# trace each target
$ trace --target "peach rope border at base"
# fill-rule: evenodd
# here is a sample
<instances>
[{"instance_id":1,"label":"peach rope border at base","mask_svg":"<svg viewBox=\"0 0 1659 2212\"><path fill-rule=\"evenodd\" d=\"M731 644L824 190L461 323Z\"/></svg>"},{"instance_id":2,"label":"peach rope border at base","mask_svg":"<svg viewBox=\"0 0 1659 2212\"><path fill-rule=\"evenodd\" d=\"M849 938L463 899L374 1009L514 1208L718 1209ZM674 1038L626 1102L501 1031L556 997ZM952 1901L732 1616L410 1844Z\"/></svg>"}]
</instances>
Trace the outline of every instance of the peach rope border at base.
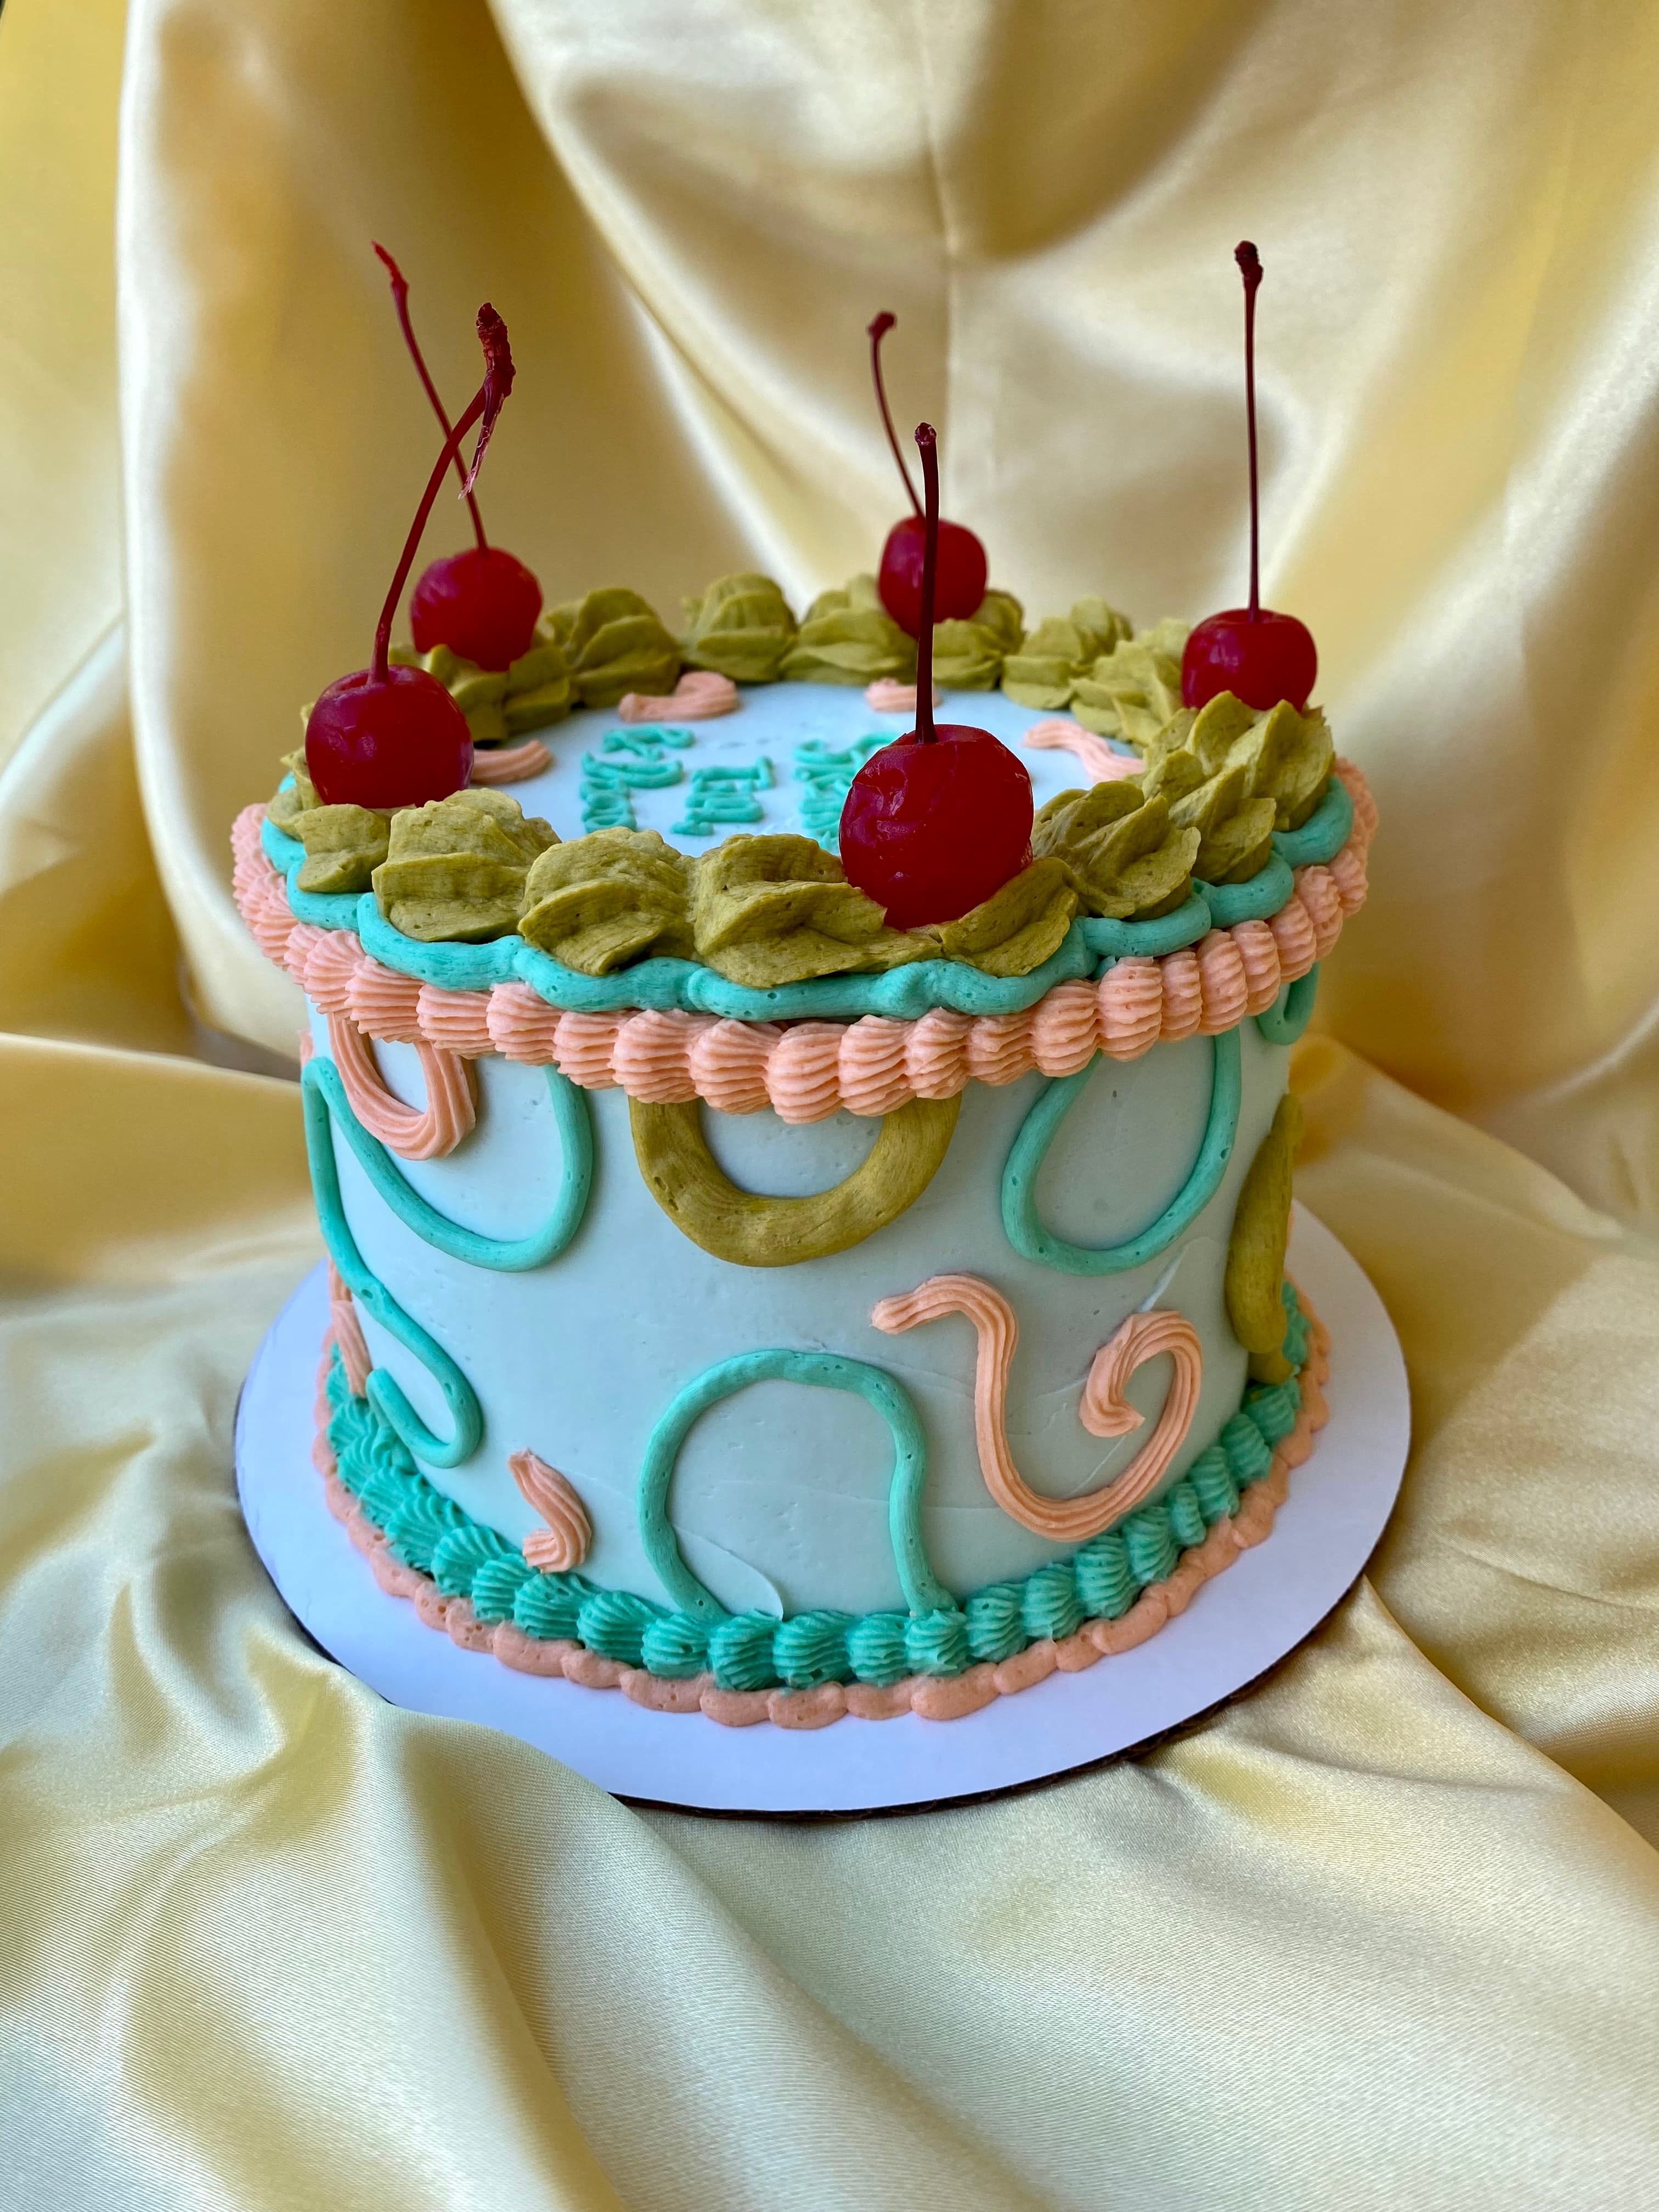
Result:
<instances>
[{"instance_id":1,"label":"peach rope border at base","mask_svg":"<svg viewBox=\"0 0 1659 2212\"><path fill-rule=\"evenodd\" d=\"M330 1412L325 1389L334 1334L325 1336L319 1376L313 1462L323 1477L329 1510L342 1522L383 1590L411 1601L422 1620L468 1651L488 1653L518 1671L563 1679L592 1689L617 1689L635 1703L655 1711L702 1713L726 1726L749 1726L766 1720L787 1729L817 1729L848 1716L877 1721L910 1712L940 1722L966 1716L1060 1671L1074 1674L1145 1642L1187 1607L1201 1586L1270 1534L1292 1468L1304 1463L1328 1414L1322 1387L1328 1375L1329 1336L1304 1297L1311 1339L1297 1424L1277 1448L1268 1474L1250 1487L1237 1516L1217 1522L1202 1544L1188 1550L1170 1577L1149 1586L1121 1619L1089 1620L1066 1639L1041 1638L1006 1662L979 1663L956 1677L913 1676L885 1687L854 1683L800 1690L732 1691L720 1688L711 1673L673 1681L600 1656L565 1639L532 1639L512 1625L480 1622L469 1599L445 1597L430 1577L398 1561L340 1480L326 1432Z\"/></svg>"},{"instance_id":2,"label":"peach rope border at base","mask_svg":"<svg viewBox=\"0 0 1659 2212\"><path fill-rule=\"evenodd\" d=\"M869 1015L859 1020L760 1024L677 1012L562 1012L519 981L469 992L424 985L372 959L350 931L323 931L292 917L283 882L258 843L263 807L245 809L234 830L236 895L248 927L268 957L285 966L325 1012L348 1015L368 1036L428 1045L467 1059L496 1054L525 1065L553 1065L582 1089L620 1088L642 1103L678 1104L699 1097L720 1111L741 1115L772 1108L785 1122L811 1124L844 1109L862 1116L883 1116L915 1097L950 1098L972 1081L1006 1085L1035 1069L1052 1078L1078 1072L1097 1052L1127 1062L1161 1042L1224 1033L1273 1005L1282 989L1331 952L1346 917L1363 905L1376 808L1360 773L1344 760L1337 768L1355 803L1354 833L1332 862L1297 870L1293 896L1273 918L1210 931L1199 944L1162 957L1120 958L1097 980L1060 983L1021 1013L975 1017L937 1009L913 1021Z\"/></svg>"}]
</instances>

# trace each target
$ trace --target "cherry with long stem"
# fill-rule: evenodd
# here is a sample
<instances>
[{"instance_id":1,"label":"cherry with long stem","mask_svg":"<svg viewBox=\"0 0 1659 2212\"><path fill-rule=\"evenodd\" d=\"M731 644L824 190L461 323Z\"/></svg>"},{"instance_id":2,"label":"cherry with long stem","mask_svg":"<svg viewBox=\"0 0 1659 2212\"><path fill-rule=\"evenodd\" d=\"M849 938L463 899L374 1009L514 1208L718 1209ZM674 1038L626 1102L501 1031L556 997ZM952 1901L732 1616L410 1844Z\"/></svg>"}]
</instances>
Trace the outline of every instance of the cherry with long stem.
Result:
<instances>
[{"instance_id":1,"label":"cherry with long stem","mask_svg":"<svg viewBox=\"0 0 1659 2212\"><path fill-rule=\"evenodd\" d=\"M1249 591L1248 605L1211 615L1193 629L1182 659L1182 695L1184 706L1197 708L1225 690L1256 710L1267 710L1284 700L1304 711L1317 675L1317 653L1311 634L1296 617L1261 607L1260 594L1260 510L1255 366L1255 309L1264 268L1254 243L1242 241L1234 252L1244 292L1244 359L1249 496Z\"/></svg>"},{"instance_id":2,"label":"cherry with long stem","mask_svg":"<svg viewBox=\"0 0 1659 2212\"><path fill-rule=\"evenodd\" d=\"M1255 325L1256 297L1264 271L1255 243L1245 240L1235 249L1235 259L1242 275L1244 294L1244 343L1249 501L1249 616L1253 622L1260 619L1258 454L1255 368Z\"/></svg>"},{"instance_id":3,"label":"cherry with long stem","mask_svg":"<svg viewBox=\"0 0 1659 2212\"><path fill-rule=\"evenodd\" d=\"M479 308L477 329L486 357L484 379L465 412L448 434L408 534L377 625L372 672L375 683L386 681L392 624L419 544L444 477L452 465L459 465L462 444L475 423L482 424L471 466L462 470L462 495L470 497L500 410L512 389L514 374L506 325L488 302Z\"/></svg>"},{"instance_id":4,"label":"cherry with long stem","mask_svg":"<svg viewBox=\"0 0 1659 2212\"><path fill-rule=\"evenodd\" d=\"M840 851L847 878L883 907L891 927L908 929L955 921L993 895L1026 864L1034 816L1030 777L1024 764L991 733L977 726L935 723L933 708L933 626L941 548L937 438L932 425L921 423L915 431L926 498L916 590L917 678L915 727L870 757L852 781L840 820Z\"/></svg>"},{"instance_id":5,"label":"cherry with long stem","mask_svg":"<svg viewBox=\"0 0 1659 2212\"><path fill-rule=\"evenodd\" d=\"M878 404L887 439L915 516L921 517L923 510L918 498L895 429L885 391L880 356L882 342L888 331L896 326L896 318L889 311L882 311L873 319L866 331L871 342L872 376Z\"/></svg>"},{"instance_id":6,"label":"cherry with long stem","mask_svg":"<svg viewBox=\"0 0 1659 2212\"><path fill-rule=\"evenodd\" d=\"M387 271L402 335L428 400L446 439L450 436L453 426L428 368L413 328L408 307L409 283L393 257L379 241L372 241L374 251ZM488 552L489 548L476 495L469 490L465 493L479 551ZM458 449L453 460L459 478L465 483L466 471Z\"/></svg>"},{"instance_id":7,"label":"cherry with long stem","mask_svg":"<svg viewBox=\"0 0 1659 2212\"><path fill-rule=\"evenodd\" d=\"M970 617L984 600L988 572L985 549L977 537L965 527L935 517L934 580L928 622L924 625L920 599L928 527L896 432L885 392L881 357L882 341L896 322L890 312L882 311L867 327L872 380L884 428L913 512L894 526L884 542L878 580L878 594L888 614L908 635L919 639L933 621Z\"/></svg>"},{"instance_id":8,"label":"cherry with long stem","mask_svg":"<svg viewBox=\"0 0 1659 2212\"><path fill-rule=\"evenodd\" d=\"M371 665L336 680L323 690L308 716L305 745L307 772L325 805L350 805L385 813L445 798L465 787L471 771L474 744L466 719L447 688L422 667L389 662L391 628L421 537L447 471L456 463L467 434L477 423L479 432L470 466L461 469L463 494L471 494L501 407L513 386L514 368L506 325L488 303L478 311L477 328L486 362L483 381L458 422L447 432L441 452L428 481L379 617ZM497 560L512 557L474 551L459 558Z\"/></svg>"},{"instance_id":9,"label":"cherry with long stem","mask_svg":"<svg viewBox=\"0 0 1659 2212\"><path fill-rule=\"evenodd\" d=\"M446 647L460 659L492 672L505 671L532 648L544 602L536 575L513 555L488 540L476 495L465 490L476 543L462 552L439 556L422 570L408 600L410 632L418 653ZM376 241L374 250L387 273L402 336L428 402L447 440L451 431L450 420L413 330L408 303L409 284L393 256ZM458 449L452 463L463 480L466 472Z\"/></svg>"},{"instance_id":10,"label":"cherry with long stem","mask_svg":"<svg viewBox=\"0 0 1659 2212\"><path fill-rule=\"evenodd\" d=\"M936 583L939 531L939 479L936 431L925 422L917 427L915 436L921 457L925 496L925 538L917 641L916 722L914 737L928 744L936 742L933 706L933 612Z\"/></svg>"}]
</instances>

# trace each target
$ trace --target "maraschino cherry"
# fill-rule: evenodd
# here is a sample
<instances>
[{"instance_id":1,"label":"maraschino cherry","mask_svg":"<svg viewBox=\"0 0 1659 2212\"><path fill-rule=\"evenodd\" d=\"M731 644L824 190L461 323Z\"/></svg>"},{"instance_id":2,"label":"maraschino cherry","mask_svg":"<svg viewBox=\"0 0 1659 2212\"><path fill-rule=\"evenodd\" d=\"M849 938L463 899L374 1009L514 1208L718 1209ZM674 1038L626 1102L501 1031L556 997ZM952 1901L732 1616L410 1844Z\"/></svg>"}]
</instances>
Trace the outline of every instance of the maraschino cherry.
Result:
<instances>
[{"instance_id":1,"label":"maraschino cherry","mask_svg":"<svg viewBox=\"0 0 1659 2212\"><path fill-rule=\"evenodd\" d=\"M890 925L901 930L955 921L995 892L1025 865L1030 854L1034 799L1025 766L991 733L975 726L933 724L932 667L936 579L941 556L936 433L925 422L914 434L921 453L926 498L919 598L916 728L874 753L853 780L840 820L840 851L847 878L885 908Z\"/></svg>"},{"instance_id":2,"label":"maraschino cherry","mask_svg":"<svg viewBox=\"0 0 1659 2212\"><path fill-rule=\"evenodd\" d=\"M1259 511L1254 346L1255 297L1264 273L1255 244L1244 240L1235 250L1245 295L1245 359L1250 513L1250 578L1249 606L1214 614L1194 628L1184 651L1182 672L1183 704L1200 708L1218 694L1230 690L1252 708L1265 710L1287 700L1301 713L1312 692L1317 672L1317 652L1310 633L1297 617L1261 608L1259 595Z\"/></svg>"},{"instance_id":3,"label":"maraschino cherry","mask_svg":"<svg viewBox=\"0 0 1659 2212\"><path fill-rule=\"evenodd\" d=\"M410 599L411 631L416 650L426 653L440 644L487 671L501 672L529 650L544 601L538 579L510 553L489 544L475 495L465 495L477 541L473 549L433 562L418 578ZM436 417L447 438L452 427L414 334L407 305L408 283L392 255L376 241L374 250L387 270L403 337ZM464 481L466 471L458 451L454 465Z\"/></svg>"},{"instance_id":4,"label":"maraschino cherry","mask_svg":"<svg viewBox=\"0 0 1659 2212\"><path fill-rule=\"evenodd\" d=\"M891 529L884 544L878 580L880 598L890 616L910 637L921 637L922 579L927 525L896 435L885 392L880 359L881 341L896 319L884 310L868 325L873 384L886 434L914 511ZM953 522L939 521L933 619L939 621L972 617L985 598L988 568L984 546L974 532Z\"/></svg>"},{"instance_id":5,"label":"maraschino cherry","mask_svg":"<svg viewBox=\"0 0 1659 2212\"><path fill-rule=\"evenodd\" d=\"M463 474L463 492L471 492L500 410L512 388L514 374L506 325L488 302L478 310L477 330L486 362L483 383L449 434L423 494L380 615L371 667L338 679L322 692L308 716L305 746L307 771L321 800L386 811L413 806L450 795L465 786L471 770L473 745L467 721L447 689L423 669L389 663L390 629L420 540L443 479L475 422L480 429L471 465Z\"/></svg>"}]
</instances>

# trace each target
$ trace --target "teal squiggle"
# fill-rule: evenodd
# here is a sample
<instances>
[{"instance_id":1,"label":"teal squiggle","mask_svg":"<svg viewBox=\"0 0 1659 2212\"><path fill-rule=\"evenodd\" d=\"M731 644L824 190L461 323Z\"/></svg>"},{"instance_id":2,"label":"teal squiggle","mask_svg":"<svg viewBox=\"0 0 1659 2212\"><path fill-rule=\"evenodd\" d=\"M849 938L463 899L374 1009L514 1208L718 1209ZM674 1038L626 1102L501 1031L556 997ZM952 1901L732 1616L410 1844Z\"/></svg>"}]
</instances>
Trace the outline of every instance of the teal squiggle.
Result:
<instances>
[{"instance_id":1,"label":"teal squiggle","mask_svg":"<svg viewBox=\"0 0 1659 2212\"><path fill-rule=\"evenodd\" d=\"M1086 1277L1127 1272L1158 1255L1193 1221L1220 1186L1236 1144L1242 1098L1242 1054L1237 1030L1212 1037L1212 1073L1206 1127L1188 1176L1167 1207L1139 1233L1115 1245L1085 1248L1045 1229L1038 1215L1035 1189L1043 1161L1060 1125L1090 1081L1100 1055L1076 1074L1048 1081L1019 1130L1004 1167L1001 1199L1002 1219L1009 1243L1020 1255L1061 1272Z\"/></svg>"},{"instance_id":2,"label":"teal squiggle","mask_svg":"<svg viewBox=\"0 0 1659 2212\"><path fill-rule=\"evenodd\" d=\"M1255 1018L1260 1032L1269 1042L1286 1047L1296 1042L1305 1030L1312 1015L1319 982L1320 965L1316 963L1305 975L1286 986L1271 1007L1266 1008Z\"/></svg>"},{"instance_id":3,"label":"teal squiggle","mask_svg":"<svg viewBox=\"0 0 1659 2212\"><path fill-rule=\"evenodd\" d=\"M373 894L312 894L298 888L305 848L267 818L260 831L264 853L287 881L289 904L296 919L331 930L355 930L368 954L394 971L448 990L485 990L500 982L521 981L552 1006L571 1012L681 1011L753 1022L805 1019L854 1020L866 1014L913 1020L938 1007L978 1017L1024 1012L1059 983L1095 975L1103 959L1160 957L1197 942L1211 930L1248 919L1268 919L1286 903L1294 888L1290 868L1331 859L1352 834L1354 808L1345 787L1334 777L1322 802L1299 830L1273 834L1273 856L1255 877L1234 885L1194 884L1185 903L1170 914L1133 922L1093 917L1075 921L1051 958L1022 978L994 978L963 962L916 961L878 975L830 975L762 991L736 984L696 962L658 957L595 978L571 969L512 933L485 944L421 944L404 936L384 919Z\"/></svg>"},{"instance_id":4,"label":"teal squiggle","mask_svg":"<svg viewBox=\"0 0 1659 2212\"><path fill-rule=\"evenodd\" d=\"M1049 1563L1023 1580L990 1585L966 1599L918 1613L804 1613L783 1621L756 1612L731 1616L670 1610L626 1593L602 1592L580 1575L538 1571L494 1531L474 1521L422 1476L379 1408L351 1395L337 1353L328 1375L329 1436L340 1479L401 1560L435 1577L447 1595L469 1596L481 1621L508 1621L532 1639L574 1639L665 1680L684 1679L710 1670L722 1689L803 1687L828 1680L888 1684L912 1673L958 1674L972 1664L1010 1659L1041 1637L1070 1632L1081 1620L1119 1618L1220 1520L1236 1515L1247 1488L1270 1470L1274 1449L1293 1428L1302 1401L1298 1376L1310 1355L1311 1328L1286 1282L1285 1354L1296 1373L1285 1384L1247 1387L1239 1408L1172 1489L1068 1558Z\"/></svg>"},{"instance_id":5,"label":"teal squiggle","mask_svg":"<svg viewBox=\"0 0 1659 2212\"><path fill-rule=\"evenodd\" d=\"M446 1442L422 1422L394 1376L377 1367L367 1382L370 1402L410 1453L434 1466L450 1468L462 1463L477 1449L484 1428L479 1400L456 1363L402 1308L363 1261L343 1209L332 1136L331 1108L317 1071L325 1063L313 1059L302 1076L302 1101L306 1142L316 1203L325 1242L333 1263L351 1293L368 1314L426 1368L442 1395L453 1422L453 1436Z\"/></svg>"},{"instance_id":6,"label":"teal squiggle","mask_svg":"<svg viewBox=\"0 0 1659 2212\"><path fill-rule=\"evenodd\" d=\"M424 1243L453 1258L497 1272L523 1272L544 1265L567 1248L584 1218L592 1182L593 1154L591 1115L586 1093L550 1065L544 1069L562 1146L562 1176L559 1192L549 1217L540 1227L520 1239L499 1239L465 1227L439 1212L406 1181L388 1149L362 1126L350 1108L343 1081L331 1060L315 1057L307 1064L305 1082L320 1097L380 1195L393 1212Z\"/></svg>"},{"instance_id":7,"label":"teal squiggle","mask_svg":"<svg viewBox=\"0 0 1659 2212\"><path fill-rule=\"evenodd\" d=\"M901 1588L912 1613L920 1614L955 1604L928 1565L921 1532L921 1510L926 1468L926 1441L914 1401L896 1378L879 1368L842 1355L769 1348L735 1356L705 1370L678 1392L648 1440L639 1481L636 1509L642 1547L664 1587L684 1612L716 1623L727 1618L725 1610L685 1563L668 1515L668 1495L678 1455L695 1421L713 1405L755 1382L775 1379L844 1390L860 1395L887 1421L896 1455L889 1493L889 1527Z\"/></svg>"}]
</instances>

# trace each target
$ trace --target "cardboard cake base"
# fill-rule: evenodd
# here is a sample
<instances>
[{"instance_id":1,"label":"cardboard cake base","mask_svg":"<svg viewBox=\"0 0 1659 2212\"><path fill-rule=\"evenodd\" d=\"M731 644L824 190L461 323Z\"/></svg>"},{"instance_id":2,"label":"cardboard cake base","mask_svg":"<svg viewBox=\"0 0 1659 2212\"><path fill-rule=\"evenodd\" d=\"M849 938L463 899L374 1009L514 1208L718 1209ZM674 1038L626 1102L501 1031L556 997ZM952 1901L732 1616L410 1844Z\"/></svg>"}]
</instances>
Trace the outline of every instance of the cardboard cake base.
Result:
<instances>
[{"instance_id":1,"label":"cardboard cake base","mask_svg":"<svg viewBox=\"0 0 1659 2212\"><path fill-rule=\"evenodd\" d=\"M1359 1575L1393 1509L1409 1446L1409 1401L1403 1359L1384 1309L1363 1272L1325 1227L1297 1206L1288 1267L1330 1334L1329 1419L1291 1484L1271 1535L1198 1590L1190 1605L1145 1644L1074 1674L1060 1673L956 1721L842 1719L817 1731L725 1727L700 1715L649 1711L616 1692L520 1674L425 1626L410 1603L384 1592L329 1509L312 1457L317 1356L329 1320L325 1271L319 1267L296 1291L264 1339L245 1385L236 1425L236 1473L244 1515L255 1546L285 1602L323 1650L391 1702L415 1711L482 1723L535 1745L620 1797L718 1813L853 1814L981 1796L1121 1755L1209 1711L1267 1674L1321 1623Z\"/></svg>"}]
</instances>

